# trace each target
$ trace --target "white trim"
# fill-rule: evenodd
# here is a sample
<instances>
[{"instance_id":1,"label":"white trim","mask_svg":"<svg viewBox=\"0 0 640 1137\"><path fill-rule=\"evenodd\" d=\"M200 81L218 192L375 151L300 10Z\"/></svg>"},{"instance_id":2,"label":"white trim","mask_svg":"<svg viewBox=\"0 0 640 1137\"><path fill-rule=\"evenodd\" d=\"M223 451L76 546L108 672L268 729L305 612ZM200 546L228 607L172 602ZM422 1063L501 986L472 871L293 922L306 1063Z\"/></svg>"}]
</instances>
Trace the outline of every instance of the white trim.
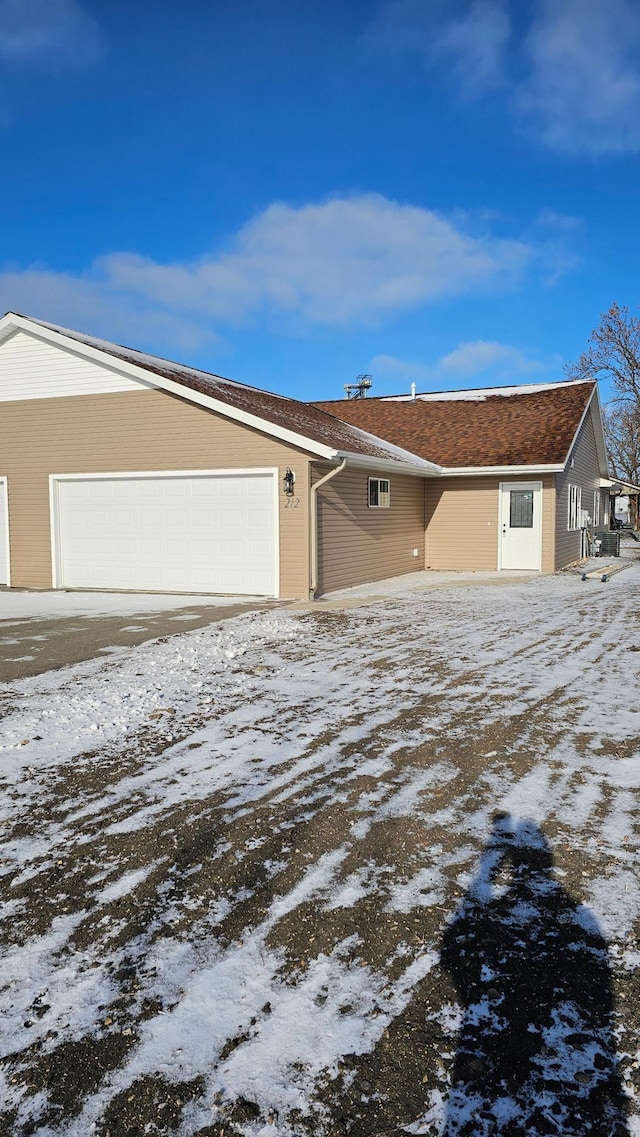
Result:
<instances>
[{"instance_id":1,"label":"white trim","mask_svg":"<svg viewBox=\"0 0 640 1137\"><path fill-rule=\"evenodd\" d=\"M60 588L61 570L61 544L59 518L60 511L59 486L60 478L49 474L50 535L51 545L51 557L52 589Z\"/></svg>"},{"instance_id":2,"label":"white trim","mask_svg":"<svg viewBox=\"0 0 640 1137\"><path fill-rule=\"evenodd\" d=\"M274 467L264 470L263 473L272 475L273 499L274 537L274 588L273 597L278 600L281 595L280 562L280 472L279 468Z\"/></svg>"},{"instance_id":3,"label":"white trim","mask_svg":"<svg viewBox=\"0 0 640 1137\"><path fill-rule=\"evenodd\" d=\"M6 587L11 587L11 566L10 543L9 507L8 498L8 476L0 476L0 492L2 496L5 514L6 536L5 552L6 562Z\"/></svg>"},{"instance_id":4,"label":"white trim","mask_svg":"<svg viewBox=\"0 0 640 1137\"><path fill-rule=\"evenodd\" d=\"M495 466L456 468L450 468L442 467L440 476L452 477L456 476L485 475L502 475L506 477L512 477L522 475L531 475L562 472L564 468L564 464L557 464L512 466Z\"/></svg>"},{"instance_id":5,"label":"white trim","mask_svg":"<svg viewBox=\"0 0 640 1137\"><path fill-rule=\"evenodd\" d=\"M201 476L205 477L221 475L234 476L241 475L264 475L269 474L277 477L279 473L278 467L266 467L201 469L159 469L151 471L145 470L85 472L78 472L59 474L52 474L48 477L57 481L90 479L95 480L136 478L181 477L194 477Z\"/></svg>"},{"instance_id":6,"label":"white trim","mask_svg":"<svg viewBox=\"0 0 640 1137\"><path fill-rule=\"evenodd\" d=\"M274 509L274 591L271 595L278 600L281 592L279 543L280 531L279 468L275 467L256 468L251 468L158 470L69 473L49 475L52 582L52 589L63 587L60 583L62 577L60 529L60 505L59 484L67 481L143 479L166 478L237 476L271 476L272 480Z\"/></svg>"},{"instance_id":7,"label":"white trim","mask_svg":"<svg viewBox=\"0 0 640 1137\"><path fill-rule=\"evenodd\" d=\"M367 495L368 499L367 504L369 509L385 509L390 508L390 478L385 478L373 477L369 476L367 480ZM377 503L373 503L371 499L372 495L371 491L373 482L377 482L377 493L378 499ZM386 483L386 490L381 490L381 483ZM386 497L386 501L380 500L382 496Z\"/></svg>"},{"instance_id":8,"label":"white trim","mask_svg":"<svg viewBox=\"0 0 640 1137\"><path fill-rule=\"evenodd\" d=\"M578 532L584 527L582 523L582 486L577 483L568 483L567 520L566 531L570 533Z\"/></svg>"},{"instance_id":9,"label":"white trim","mask_svg":"<svg viewBox=\"0 0 640 1137\"><path fill-rule=\"evenodd\" d=\"M543 547L543 482L532 480L530 483L502 481L498 485L499 499L498 530L498 556L497 565L498 571L510 571L502 569L503 537L502 528L504 524L504 510L506 506L506 497L505 490L515 490L533 488L534 492L539 494L538 500L539 504L537 525L538 533L539 562L537 569L522 571L542 571ZM511 571L521 571L513 569Z\"/></svg>"}]
</instances>

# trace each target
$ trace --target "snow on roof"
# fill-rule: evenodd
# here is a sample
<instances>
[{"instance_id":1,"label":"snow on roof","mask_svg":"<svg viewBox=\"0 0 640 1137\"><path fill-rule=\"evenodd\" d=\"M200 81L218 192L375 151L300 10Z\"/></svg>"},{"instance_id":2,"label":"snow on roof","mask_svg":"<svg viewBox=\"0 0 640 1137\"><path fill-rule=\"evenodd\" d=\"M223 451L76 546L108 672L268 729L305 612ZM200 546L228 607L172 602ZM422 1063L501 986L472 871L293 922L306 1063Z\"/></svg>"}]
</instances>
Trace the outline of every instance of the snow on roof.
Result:
<instances>
[{"instance_id":1,"label":"snow on roof","mask_svg":"<svg viewBox=\"0 0 640 1137\"><path fill-rule=\"evenodd\" d=\"M492 396L508 397L531 394L563 388L569 385L591 382L590 380L574 380L572 381L560 381L536 384L524 384L485 388L432 392L416 393L415 399L423 401L483 401ZM380 400L391 401L414 401L414 397L410 394L379 396Z\"/></svg>"},{"instance_id":2,"label":"snow on roof","mask_svg":"<svg viewBox=\"0 0 640 1137\"><path fill-rule=\"evenodd\" d=\"M304 447L304 440L330 448L338 456L349 455L405 464L419 470L436 472L437 468L431 461L404 448L398 443L383 439L355 425L351 425L312 405L127 347L27 316L19 318L156 375L161 376L245 414L254 416L265 423L300 436L300 445Z\"/></svg>"}]
</instances>

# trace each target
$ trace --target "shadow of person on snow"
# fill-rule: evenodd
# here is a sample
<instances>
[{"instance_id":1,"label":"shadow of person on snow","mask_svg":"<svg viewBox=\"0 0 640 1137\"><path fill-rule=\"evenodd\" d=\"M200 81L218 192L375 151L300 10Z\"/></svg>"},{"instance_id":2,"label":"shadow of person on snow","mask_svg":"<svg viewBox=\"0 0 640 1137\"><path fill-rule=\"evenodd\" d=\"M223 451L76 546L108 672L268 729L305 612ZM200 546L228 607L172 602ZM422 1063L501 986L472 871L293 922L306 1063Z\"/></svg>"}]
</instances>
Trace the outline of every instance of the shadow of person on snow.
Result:
<instances>
[{"instance_id":1,"label":"shadow of person on snow","mask_svg":"<svg viewBox=\"0 0 640 1137\"><path fill-rule=\"evenodd\" d=\"M564 1137L628 1137L625 1104L613 1036L611 979L606 943L593 915L570 897L553 876L551 849L538 827L529 820L514 822L509 815L498 815L470 890L444 933L440 961L455 983L464 1012L441 1137L538 1137L557 1135Z\"/></svg>"}]
</instances>

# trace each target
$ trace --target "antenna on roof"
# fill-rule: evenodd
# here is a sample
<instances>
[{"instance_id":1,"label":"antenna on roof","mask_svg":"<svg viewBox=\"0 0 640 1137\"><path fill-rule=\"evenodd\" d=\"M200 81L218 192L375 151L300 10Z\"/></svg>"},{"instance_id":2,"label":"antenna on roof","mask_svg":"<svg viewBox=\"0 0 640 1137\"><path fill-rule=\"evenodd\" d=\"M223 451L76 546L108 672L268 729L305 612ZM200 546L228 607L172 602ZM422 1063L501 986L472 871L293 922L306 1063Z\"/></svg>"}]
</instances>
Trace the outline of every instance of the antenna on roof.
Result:
<instances>
[{"instance_id":1,"label":"antenna on roof","mask_svg":"<svg viewBox=\"0 0 640 1137\"><path fill-rule=\"evenodd\" d=\"M355 384L344 384L347 399L358 399L366 397L366 393L372 386L372 376L369 374L358 374Z\"/></svg>"}]
</instances>

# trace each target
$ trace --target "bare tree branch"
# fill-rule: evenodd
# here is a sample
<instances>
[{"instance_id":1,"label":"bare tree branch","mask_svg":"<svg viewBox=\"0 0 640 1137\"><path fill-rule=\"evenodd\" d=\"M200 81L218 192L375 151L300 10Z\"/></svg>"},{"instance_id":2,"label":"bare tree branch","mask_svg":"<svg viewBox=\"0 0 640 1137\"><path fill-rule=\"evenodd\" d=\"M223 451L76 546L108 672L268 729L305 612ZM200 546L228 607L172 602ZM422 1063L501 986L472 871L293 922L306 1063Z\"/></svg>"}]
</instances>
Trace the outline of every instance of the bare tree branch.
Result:
<instances>
[{"instance_id":1,"label":"bare tree branch","mask_svg":"<svg viewBox=\"0 0 640 1137\"><path fill-rule=\"evenodd\" d=\"M631 315L628 308L614 304L602 317L599 326L591 333L588 349L574 362L564 367L568 379L607 379L612 381L615 394L605 409L604 420L606 440L613 472L616 477L639 484L640 472L640 319Z\"/></svg>"},{"instance_id":2,"label":"bare tree branch","mask_svg":"<svg viewBox=\"0 0 640 1137\"><path fill-rule=\"evenodd\" d=\"M618 398L640 403L640 319L631 315L628 308L615 304L602 316L600 324L591 334L588 348L575 363L569 364L565 369L568 379L591 379L608 378L612 380Z\"/></svg>"}]
</instances>

